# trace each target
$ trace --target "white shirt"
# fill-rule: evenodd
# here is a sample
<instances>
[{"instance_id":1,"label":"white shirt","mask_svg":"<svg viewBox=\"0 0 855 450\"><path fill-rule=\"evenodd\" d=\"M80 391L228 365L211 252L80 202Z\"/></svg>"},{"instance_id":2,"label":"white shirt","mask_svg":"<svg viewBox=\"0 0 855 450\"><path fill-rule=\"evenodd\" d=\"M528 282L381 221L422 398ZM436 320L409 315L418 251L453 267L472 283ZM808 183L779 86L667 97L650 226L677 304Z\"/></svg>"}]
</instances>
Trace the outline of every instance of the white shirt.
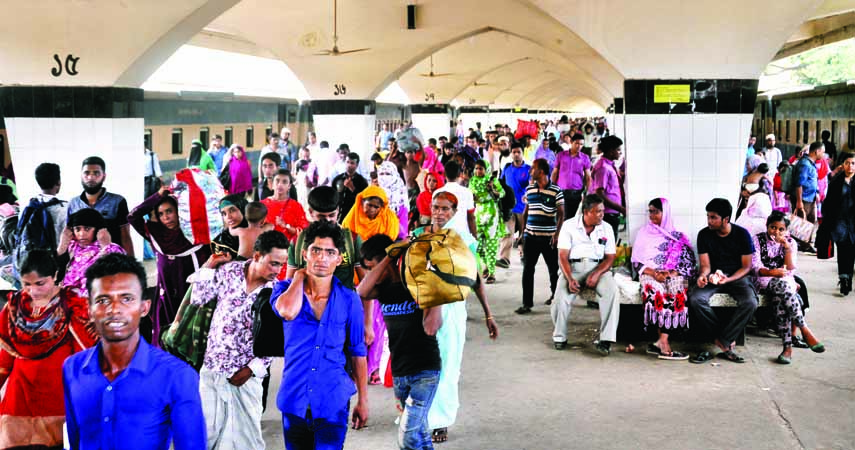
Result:
<instances>
[{"instance_id":1,"label":"white shirt","mask_svg":"<svg viewBox=\"0 0 855 450\"><path fill-rule=\"evenodd\" d=\"M449 192L455 195L458 200L458 206L454 218L464 221L461 223L468 223L467 212L475 210L475 206L473 194L468 188L463 186L456 182L448 182L442 187L436 190L433 195L435 197L437 192Z\"/></svg>"},{"instance_id":2,"label":"white shirt","mask_svg":"<svg viewBox=\"0 0 855 450\"><path fill-rule=\"evenodd\" d=\"M771 149L765 148L765 158L766 162L769 167L769 171L766 175L772 179L774 179L775 174L778 172L778 167L782 161L782 156L781 151L776 146Z\"/></svg>"},{"instance_id":3,"label":"white shirt","mask_svg":"<svg viewBox=\"0 0 855 450\"><path fill-rule=\"evenodd\" d=\"M145 155L144 176L154 176L161 177L162 173L159 161L157 154L150 150L146 150Z\"/></svg>"},{"instance_id":4,"label":"white shirt","mask_svg":"<svg viewBox=\"0 0 855 450\"><path fill-rule=\"evenodd\" d=\"M616 246L614 234L611 226L603 222L596 226L594 228L590 235L586 233L583 221L583 215L580 214L575 217L564 222L560 231L557 244L558 249L570 250L570 259L579 259L583 258L598 259L603 259L606 254L612 255L616 254Z\"/></svg>"}]
</instances>

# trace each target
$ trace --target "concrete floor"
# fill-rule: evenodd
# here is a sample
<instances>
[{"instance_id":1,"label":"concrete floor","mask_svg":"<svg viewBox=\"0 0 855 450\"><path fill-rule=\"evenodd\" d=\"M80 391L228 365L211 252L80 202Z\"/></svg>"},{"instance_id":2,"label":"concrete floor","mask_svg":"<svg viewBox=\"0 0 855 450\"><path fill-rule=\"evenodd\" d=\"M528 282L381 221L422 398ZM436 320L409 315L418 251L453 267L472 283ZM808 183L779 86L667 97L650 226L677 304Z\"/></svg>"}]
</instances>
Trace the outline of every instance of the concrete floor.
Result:
<instances>
[{"instance_id":1,"label":"concrete floor","mask_svg":"<svg viewBox=\"0 0 855 450\"><path fill-rule=\"evenodd\" d=\"M555 351L551 344L551 321L544 301L548 296L548 279L542 269L536 276L536 307L533 314L521 317L512 312L521 303L521 268L517 260L510 270L498 269L498 282L487 290L500 330L498 342L489 341L477 301L468 302L470 317L460 390L461 406L456 426L450 428L449 441L435 447L444 450L503 449L770 449L855 449L855 339L852 332L855 315L855 293L844 299L836 291L836 263L801 254L800 271L810 287L812 309L806 319L829 350L822 355L796 348L792 366L779 366L773 361L780 351L780 340L748 335L745 347L736 350L748 360L741 365L720 361L700 365L658 360L644 353L644 345L637 342L634 355L616 351L603 359L590 348L599 322L597 311L580 304L572 319L570 344L565 351ZM360 431L349 430L345 449L396 449L396 411L391 389L370 385L370 426ZM268 449L283 449L281 418L274 401L282 365L281 360L274 363L270 405L262 420ZM675 343L676 349L697 350Z\"/></svg>"}]
</instances>

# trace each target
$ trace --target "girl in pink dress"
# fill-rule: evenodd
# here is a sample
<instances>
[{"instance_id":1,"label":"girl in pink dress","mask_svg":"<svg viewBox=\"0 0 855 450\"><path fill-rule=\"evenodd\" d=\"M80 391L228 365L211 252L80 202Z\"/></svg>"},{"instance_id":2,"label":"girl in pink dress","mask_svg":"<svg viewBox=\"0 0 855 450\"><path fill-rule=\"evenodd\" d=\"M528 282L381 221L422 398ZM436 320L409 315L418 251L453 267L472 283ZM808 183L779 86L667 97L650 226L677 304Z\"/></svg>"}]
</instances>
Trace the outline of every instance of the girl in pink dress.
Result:
<instances>
[{"instance_id":1,"label":"girl in pink dress","mask_svg":"<svg viewBox=\"0 0 855 450\"><path fill-rule=\"evenodd\" d=\"M66 272L63 281L64 286L77 289L82 297L88 297L85 274L86 270L101 256L108 253L126 253L122 247L112 242L103 217L99 211L89 208L84 208L68 217L68 226L63 232L57 252L61 259L67 254L68 262Z\"/></svg>"}]
</instances>

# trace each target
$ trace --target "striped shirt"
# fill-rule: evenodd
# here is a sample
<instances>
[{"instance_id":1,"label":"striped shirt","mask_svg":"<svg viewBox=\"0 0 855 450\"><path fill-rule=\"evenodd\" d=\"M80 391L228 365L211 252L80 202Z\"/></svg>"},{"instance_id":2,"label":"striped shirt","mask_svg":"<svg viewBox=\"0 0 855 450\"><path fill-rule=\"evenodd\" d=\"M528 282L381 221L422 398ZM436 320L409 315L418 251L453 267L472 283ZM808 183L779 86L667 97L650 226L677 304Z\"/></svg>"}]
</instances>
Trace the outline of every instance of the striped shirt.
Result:
<instances>
[{"instance_id":1,"label":"striped shirt","mask_svg":"<svg viewBox=\"0 0 855 450\"><path fill-rule=\"evenodd\" d=\"M528 186L525 193L527 202L528 213L525 229L525 234L533 236L551 236L557 231L557 218L558 206L563 206L564 202L562 191L557 185L551 182L542 190L536 182Z\"/></svg>"}]
</instances>

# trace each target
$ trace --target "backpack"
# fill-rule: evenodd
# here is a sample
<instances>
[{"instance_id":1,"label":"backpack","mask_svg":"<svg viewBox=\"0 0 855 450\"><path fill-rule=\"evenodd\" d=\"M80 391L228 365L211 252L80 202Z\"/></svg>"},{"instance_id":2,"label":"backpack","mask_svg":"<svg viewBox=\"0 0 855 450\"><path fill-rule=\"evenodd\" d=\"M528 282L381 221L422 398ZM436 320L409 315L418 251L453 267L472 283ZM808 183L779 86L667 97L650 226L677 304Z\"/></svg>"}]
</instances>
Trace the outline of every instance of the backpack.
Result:
<instances>
[{"instance_id":1,"label":"backpack","mask_svg":"<svg viewBox=\"0 0 855 450\"><path fill-rule=\"evenodd\" d=\"M797 163L789 167L784 173L780 173L781 185L781 191L786 194L792 194L795 190L797 186L798 180L798 170L799 164Z\"/></svg>"},{"instance_id":2,"label":"backpack","mask_svg":"<svg viewBox=\"0 0 855 450\"><path fill-rule=\"evenodd\" d=\"M499 181L505 194L500 200L500 206L502 218L503 221L508 221L511 216L511 212L516 205L516 198L514 192L512 188L506 184L504 177L500 177Z\"/></svg>"},{"instance_id":3,"label":"backpack","mask_svg":"<svg viewBox=\"0 0 855 450\"><path fill-rule=\"evenodd\" d=\"M465 300L477 281L478 269L475 257L460 235L455 230L445 229L438 232L420 235L408 242L394 244L387 248L387 252L392 259L399 257L398 262L401 278L412 296L422 309Z\"/></svg>"},{"instance_id":4,"label":"backpack","mask_svg":"<svg viewBox=\"0 0 855 450\"><path fill-rule=\"evenodd\" d=\"M11 255L16 246L15 236L17 232L17 226L19 218L19 214L16 207L16 213L10 215L4 216L0 213L0 251L4 255Z\"/></svg>"},{"instance_id":5,"label":"backpack","mask_svg":"<svg viewBox=\"0 0 855 450\"><path fill-rule=\"evenodd\" d=\"M252 313L253 321L252 325L253 347L253 354L257 357L284 357L284 338L282 320L273 308L270 302L270 298L272 294L272 288L263 288L257 296L252 306Z\"/></svg>"},{"instance_id":6,"label":"backpack","mask_svg":"<svg viewBox=\"0 0 855 450\"><path fill-rule=\"evenodd\" d=\"M56 235L53 220L48 210L49 207L62 204L61 200L54 198L45 203L34 197L19 215L15 237L16 247L13 252L13 259L16 269L20 268L20 264L31 251L38 249L56 252Z\"/></svg>"}]
</instances>

